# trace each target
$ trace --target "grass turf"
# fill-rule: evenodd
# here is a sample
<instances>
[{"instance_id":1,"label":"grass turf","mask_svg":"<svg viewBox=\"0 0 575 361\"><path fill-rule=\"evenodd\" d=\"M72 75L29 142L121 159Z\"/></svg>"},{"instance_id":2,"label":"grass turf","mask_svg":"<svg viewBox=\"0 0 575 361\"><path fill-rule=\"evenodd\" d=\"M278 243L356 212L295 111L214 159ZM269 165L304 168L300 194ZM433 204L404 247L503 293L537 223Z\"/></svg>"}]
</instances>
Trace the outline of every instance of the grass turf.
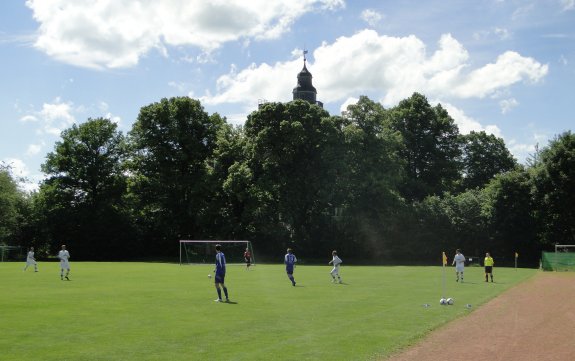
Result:
<instances>
[{"instance_id":1,"label":"grass turf","mask_svg":"<svg viewBox=\"0 0 575 361\"><path fill-rule=\"evenodd\" d=\"M330 266L298 266L295 271L297 286L293 288L281 265L258 265L247 272L243 266L228 266L226 281L232 303L215 303L217 296L212 279L206 278L213 266L184 266L154 263L106 263L76 262L72 265L71 281L60 281L58 263L39 263L40 272L21 272L25 263L0 263L0 360L317 360L321 359L362 360L384 358L391 353L416 342L429 331L453 319L464 315L510 287L532 276L537 271L529 269L494 268L495 283L484 283L482 267L467 267L465 273L465 284L456 283L453 268L446 268L446 296L456 299L454 306L440 306L443 271L441 267L424 267L344 266L340 269L345 284L331 284Z\"/></svg>"}]
</instances>

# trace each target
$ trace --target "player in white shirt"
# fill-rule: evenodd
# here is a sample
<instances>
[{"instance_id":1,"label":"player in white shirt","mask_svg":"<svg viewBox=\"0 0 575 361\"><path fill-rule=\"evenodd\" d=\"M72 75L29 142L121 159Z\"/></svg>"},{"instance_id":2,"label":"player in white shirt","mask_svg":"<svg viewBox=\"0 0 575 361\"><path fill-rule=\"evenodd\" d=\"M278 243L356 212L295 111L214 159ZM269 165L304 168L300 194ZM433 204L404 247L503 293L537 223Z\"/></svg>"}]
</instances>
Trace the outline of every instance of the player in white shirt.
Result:
<instances>
[{"instance_id":1,"label":"player in white shirt","mask_svg":"<svg viewBox=\"0 0 575 361\"><path fill-rule=\"evenodd\" d=\"M37 262L36 262L34 254L34 248L32 247L30 247L28 254L27 252L26 266L24 267L24 271L26 271L29 266L33 265L35 269L35 272L38 272Z\"/></svg>"},{"instance_id":2,"label":"player in white shirt","mask_svg":"<svg viewBox=\"0 0 575 361\"><path fill-rule=\"evenodd\" d=\"M457 283L460 279L462 283L463 281L463 275L464 269L465 257L458 248L457 250L453 260L452 265L455 265L456 273L456 281Z\"/></svg>"},{"instance_id":3,"label":"player in white shirt","mask_svg":"<svg viewBox=\"0 0 575 361\"><path fill-rule=\"evenodd\" d=\"M70 268L69 261L70 255L68 251L66 250L66 246L62 244L61 248L63 248L59 251L58 258L60 259L61 277L62 281L65 277L68 281L69 279ZM64 277L64 274L64 270L66 270L66 273Z\"/></svg>"},{"instance_id":4,"label":"player in white shirt","mask_svg":"<svg viewBox=\"0 0 575 361\"><path fill-rule=\"evenodd\" d=\"M333 259L327 264L333 264L333 268L331 272L330 273L332 277L332 282L335 283L336 281L336 276L339 281L340 285L342 282L342 280L339 274L339 269L342 262L342 260L337 256L337 252L335 249L332 253Z\"/></svg>"}]
</instances>

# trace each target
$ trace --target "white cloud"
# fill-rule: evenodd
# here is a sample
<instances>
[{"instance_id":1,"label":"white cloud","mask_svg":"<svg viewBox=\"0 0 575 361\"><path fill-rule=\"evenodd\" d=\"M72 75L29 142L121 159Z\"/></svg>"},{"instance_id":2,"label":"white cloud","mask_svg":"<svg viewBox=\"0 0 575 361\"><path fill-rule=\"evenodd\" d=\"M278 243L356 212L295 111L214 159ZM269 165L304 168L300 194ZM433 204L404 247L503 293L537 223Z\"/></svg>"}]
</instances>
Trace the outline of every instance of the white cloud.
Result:
<instances>
[{"instance_id":1,"label":"white cloud","mask_svg":"<svg viewBox=\"0 0 575 361\"><path fill-rule=\"evenodd\" d=\"M500 28L496 27L494 30L494 33L502 40L506 40L510 38L511 37L511 33L506 29L504 28Z\"/></svg>"},{"instance_id":2,"label":"white cloud","mask_svg":"<svg viewBox=\"0 0 575 361\"><path fill-rule=\"evenodd\" d=\"M101 117L105 119L108 119L114 123L118 124L119 126L121 123L121 117L116 115L113 115L109 110L109 106L106 102L102 101L100 101L97 106L98 110L102 113Z\"/></svg>"},{"instance_id":3,"label":"white cloud","mask_svg":"<svg viewBox=\"0 0 575 361\"><path fill-rule=\"evenodd\" d=\"M97 106L98 108L101 112L105 112L109 110L109 106L108 103L104 102L105 101L100 101Z\"/></svg>"},{"instance_id":4,"label":"white cloud","mask_svg":"<svg viewBox=\"0 0 575 361\"><path fill-rule=\"evenodd\" d=\"M504 28L494 27L493 29L487 30L478 31L474 33L473 34L473 38L476 40L488 40L493 37L495 37L500 40L507 40L511 38L512 36L511 32L508 29Z\"/></svg>"},{"instance_id":5,"label":"white cloud","mask_svg":"<svg viewBox=\"0 0 575 361\"><path fill-rule=\"evenodd\" d=\"M369 25L373 27L377 25L383 18L382 14L374 10L370 9L366 9L362 11L361 15L361 19L368 23Z\"/></svg>"},{"instance_id":6,"label":"white cloud","mask_svg":"<svg viewBox=\"0 0 575 361\"><path fill-rule=\"evenodd\" d=\"M508 51L498 57L496 62L488 64L481 68L471 72L461 84L454 89L454 95L464 98L478 97L482 98L491 94L502 88L505 88L522 81L526 81L534 83L538 82L546 76L548 72L548 65L543 65L531 58L527 58L522 56L516 52Z\"/></svg>"},{"instance_id":7,"label":"white cloud","mask_svg":"<svg viewBox=\"0 0 575 361\"><path fill-rule=\"evenodd\" d=\"M530 4L523 6L520 7L515 10L511 16L512 20L519 20L517 19L523 18L527 16L533 11L535 7L535 3L530 3Z\"/></svg>"},{"instance_id":8,"label":"white cloud","mask_svg":"<svg viewBox=\"0 0 575 361\"><path fill-rule=\"evenodd\" d=\"M11 171L12 174L16 177L26 177L31 173L23 160L15 158L6 158L2 160L2 162L10 167Z\"/></svg>"},{"instance_id":9,"label":"white cloud","mask_svg":"<svg viewBox=\"0 0 575 361\"><path fill-rule=\"evenodd\" d=\"M469 54L462 44L449 34L443 34L438 43L438 49L428 56L424 42L413 35L405 37L380 36L374 30L363 30L349 37L342 36L330 44L324 43L313 51L314 64L308 62L308 69L313 74L314 84L318 91L318 100L328 103L368 94L379 98L386 107L392 106L416 92L421 92L427 96L444 99L455 98L482 98L506 93L509 87L520 82L536 83L547 75L548 67L532 59L510 51L503 53L494 62L475 69L470 69ZM291 90L296 84L296 77L303 64L301 59L293 59L273 64L253 64L239 71L234 65L229 73L218 77L215 95L207 92L201 101L210 104L239 103L255 105L258 98L276 101L286 101L292 98ZM298 50L291 54L298 55Z\"/></svg>"},{"instance_id":10,"label":"white cloud","mask_svg":"<svg viewBox=\"0 0 575 361\"><path fill-rule=\"evenodd\" d=\"M73 114L75 110L72 102L62 102L61 98L56 98L53 103L43 103L41 111L31 111L27 114L21 117L19 121L28 122L34 122L39 123L38 133L43 134L49 134L59 136L62 131L75 123L75 118Z\"/></svg>"},{"instance_id":11,"label":"white cloud","mask_svg":"<svg viewBox=\"0 0 575 361\"><path fill-rule=\"evenodd\" d=\"M6 158L2 159L2 163L9 166L12 174L15 178L20 188L21 189L27 192L38 190L40 182L45 178L43 174L39 173L31 173L29 168L27 164L22 160L17 158Z\"/></svg>"},{"instance_id":12,"label":"white cloud","mask_svg":"<svg viewBox=\"0 0 575 361\"><path fill-rule=\"evenodd\" d=\"M28 114L20 118L20 121L25 122L37 122L38 120L38 118L36 116Z\"/></svg>"},{"instance_id":13,"label":"white cloud","mask_svg":"<svg viewBox=\"0 0 575 361\"><path fill-rule=\"evenodd\" d=\"M343 102L340 107L340 112L342 112L347 111L347 107L350 105L358 104L356 103L360 100L358 99L360 98L350 97Z\"/></svg>"},{"instance_id":14,"label":"white cloud","mask_svg":"<svg viewBox=\"0 0 575 361\"><path fill-rule=\"evenodd\" d=\"M207 94L199 99L204 103L212 105L226 103L239 103L252 104L255 109L258 99L265 99L273 101L288 101L292 98L290 89L296 86L297 81L296 77L303 65L302 59L285 62L279 62L271 66L265 63L258 66L254 64L247 68L238 72L233 64L228 74L219 77L217 81L217 94L213 95Z\"/></svg>"},{"instance_id":15,"label":"white cloud","mask_svg":"<svg viewBox=\"0 0 575 361\"><path fill-rule=\"evenodd\" d=\"M495 125L489 125L485 126L481 125L478 121L466 115L464 111L448 103L441 102L442 107L446 109L449 114L454 120L458 127L461 134L468 134L472 131L478 132L483 131L489 134L492 134L498 137L502 138L501 130Z\"/></svg>"},{"instance_id":16,"label":"white cloud","mask_svg":"<svg viewBox=\"0 0 575 361\"><path fill-rule=\"evenodd\" d=\"M144 0L136 2L129 0L51 0L29 0L25 3L33 12L34 19L39 23L38 36L35 46L57 60L79 66L93 68L117 68L135 66L143 55L154 49L167 56L167 46L191 45L207 53L220 47L223 43L245 39L275 39L287 31L296 19L309 12L320 10L336 10L345 7L344 0L311 0L289 1L259 0L198 1L178 0Z\"/></svg>"},{"instance_id":17,"label":"white cloud","mask_svg":"<svg viewBox=\"0 0 575 361\"><path fill-rule=\"evenodd\" d=\"M530 156L535 153L535 144L518 143L515 139L513 139L506 143L509 150L520 163L524 163Z\"/></svg>"},{"instance_id":18,"label":"white cloud","mask_svg":"<svg viewBox=\"0 0 575 361\"><path fill-rule=\"evenodd\" d=\"M514 138L507 141L508 148L511 152L520 162L525 163L527 159L534 155L538 148L540 150L547 145L550 139L549 135L541 132L534 129L534 124L528 124L528 130L530 134L524 138L528 141L521 142Z\"/></svg>"},{"instance_id":19,"label":"white cloud","mask_svg":"<svg viewBox=\"0 0 575 361\"><path fill-rule=\"evenodd\" d=\"M121 117L119 116L113 115L113 114L108 112L102 117L109 120L114 123L118 125L121 125Z\"/></svg>"},{"instance_id":20,"label":"white cloud","mask_svg":"<svg viewBox=\"0 0 575 361\"><path fill-rule=\"evenodd\" d=\"M74 124L76 118L72 115L73 109L73 105L71 102L63 103L58 97L54 103L44 103L41 110L37 115L44 124L44 131L49 134L58 135L65 129Z\"/></svg>"},{"instance_id":21,"label":"white cloud","mask_svg":"<svg viewBox=\"0 0 575 361\"><path fill-rule=\"evenodd\" d=\"M33 156L39 154L45 144L46 143L42 142L39 144L29 144L27 150L25 154L28 156Z\"/></svg>"},{"instance_id":22,"label":"white cloud","mask_svg":"<svg viewBox=\"0 0 575 361\"><path fill-rule=\"evenodd\" d=\"M519 102L514 98L510 98L508 99L504 99L499 102L500 108L501 108L501 112L502 114L506 114L508 112L513 108L517 107L519 104Z\"/></svg>"},{"instance_id":23,"label":"white cloud","mask_svg":"<svg viewBox=\"0 0 575 361\"><path fill-rule=\"evenodd\" d=\"M177 90L178 92L183 93L185 92L188 87L186 84L187 83L176 81L172 81L168 82L168 86L169 86Z\"/></svg>"},{"instance_id":24,"label":"white cloud","mask_svg":"<svg viewBox=\"0 0 575 361\"><path fill-rule=\"evenodd\" d=\"M566 11L573 10L575 9L575 0L560 0L562 11Z\"/></svg>"}]
</instances>

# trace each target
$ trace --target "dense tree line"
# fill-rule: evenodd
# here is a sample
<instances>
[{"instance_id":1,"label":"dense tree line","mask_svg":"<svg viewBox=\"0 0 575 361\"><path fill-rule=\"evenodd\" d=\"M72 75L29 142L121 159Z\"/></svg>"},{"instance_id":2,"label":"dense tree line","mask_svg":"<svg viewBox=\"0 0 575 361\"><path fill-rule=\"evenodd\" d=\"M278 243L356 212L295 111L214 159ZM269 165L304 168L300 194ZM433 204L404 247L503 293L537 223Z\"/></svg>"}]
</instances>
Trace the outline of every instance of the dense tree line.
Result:
<instances>
[{"instance_id":1,"label":"dense tree line","mask_svg":"<svg viewBox=\"0 0 575 361\"><path fill-rule=\"evenodd\" d=\"M501 139L481 131L463 135L442 105L431 106L423 95L416 93L390 110L364 96L339 116L333 116L321 108L301 100L285 103L266 103L250 114L243 126L232 126L219 114L207 114L198 100L182 97L167 99L142 107L129 133L123 135L109 119L90 119L63 132L42 167L47 177L33 195L22 195L7 169L0 169L0 194L1 210L0 239L49 251L66 242L79 259L173 258L177 253L178 239L249 239L262 259L279 257L289 245L304 259L325 258L335 247L350 260L423 263L438 262L441 252L461 248L469 255L479 256L488 251L500 258L519 252L526 263L536 264L540 251L557 243L575 243L575 136L570 131L558 136L532 158L528 166L518 164Z\"/></svg>"}]
</instances>

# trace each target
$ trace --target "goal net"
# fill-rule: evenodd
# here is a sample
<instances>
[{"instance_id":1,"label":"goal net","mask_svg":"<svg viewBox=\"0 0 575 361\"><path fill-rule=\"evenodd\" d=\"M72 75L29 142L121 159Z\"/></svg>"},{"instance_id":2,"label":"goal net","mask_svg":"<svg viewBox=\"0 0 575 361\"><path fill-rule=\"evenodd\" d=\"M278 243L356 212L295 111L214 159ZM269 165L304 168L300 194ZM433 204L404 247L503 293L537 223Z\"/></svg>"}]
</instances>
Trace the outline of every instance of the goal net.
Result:
<instances>
[{"instance_id":1,"label":"goal net","mask_svg":"<svg viewBox=\"0 0 575 361\"><path fill-rule=\"evenodd\" d=\"M245 264L244 253L247 248L251 255L251 264L255 265L255 259L252 245L250 241L244 240L180 240L180 265L185 264L213 264L215 261L215 244L221 244L221 250L224 254L226 259L226 264L230 265L237 264Z\"/></svg>"},{"instance_id":2,"label":"goal net","mask_svg":"<svg viewBox=\"0 0 575 361\"><path fill-rule=\"evenodd\" d=\"M542 252L542 269L548 271L575 271L575 245L555 245L555 252Z\"/></svg>"},{"instance_id":3,"label":"goal net","mask_svg":"<svg viewBox=\"0 0 575 361\"><path fill-rule=\"evenodd\" d=\"M17 246L9 246L5 244L0 244L0 262L11 261L23 258L21 250L21 247Z\"/></svg>"}]
</instances>

